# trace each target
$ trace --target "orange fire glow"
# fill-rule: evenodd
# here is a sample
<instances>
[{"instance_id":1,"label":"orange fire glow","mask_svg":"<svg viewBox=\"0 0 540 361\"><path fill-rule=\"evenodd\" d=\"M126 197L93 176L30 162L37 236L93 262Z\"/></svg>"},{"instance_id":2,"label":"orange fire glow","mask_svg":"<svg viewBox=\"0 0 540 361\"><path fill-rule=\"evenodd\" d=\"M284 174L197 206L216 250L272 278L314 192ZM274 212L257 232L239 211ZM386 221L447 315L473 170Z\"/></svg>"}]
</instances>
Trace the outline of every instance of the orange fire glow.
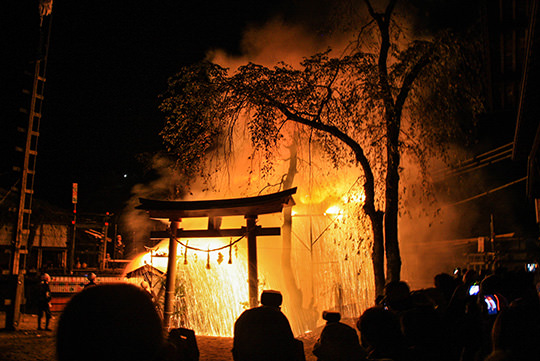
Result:
<instances>
[{"instance_id":1,"label":"orange fire glow","mask_svg":"<svg viewBox=\"0 0 540 361\"><path fill-rule=\"evenodd\" d=\"M363 225L359 223L356 211L363 203L363 193L357 190L337 199L341 201L322 208L318 205L309 202L310 197L299 197L309 203L298 201L293 210L291 262L295 278L303 295L301 304L288 293L281 267L283 249L281 237L258 237L258 257L259 289L280 289L284 295L283 311L288 317L294 332L298 335L314 328L321 322L320 315L323 310L336 310L341 312L343 318L358 316L374 300L371 268L369 254L370 242L364 231ZM220 239L180 239L177 248L177 281L173 325L191 328L199 335L232 336L235 319L249 306L248 296L246 239L242 239L230 248L214 250L228 245L235 240L224 238ZM130 264L128 271L148 265L165 272L168 258L168 240L164 240L153 250L141 255ZM284 218L280 215L259 216L258 224L264 226L280 226ZM245 225L244 217L225 217L221 228L238 228ZM186 220L181 222L184 229L202 228L205 220ZM164 279L152 285L157 294L164 286ZM186 245L197 249L188 249Z\"/></svg>"}]
</instances>

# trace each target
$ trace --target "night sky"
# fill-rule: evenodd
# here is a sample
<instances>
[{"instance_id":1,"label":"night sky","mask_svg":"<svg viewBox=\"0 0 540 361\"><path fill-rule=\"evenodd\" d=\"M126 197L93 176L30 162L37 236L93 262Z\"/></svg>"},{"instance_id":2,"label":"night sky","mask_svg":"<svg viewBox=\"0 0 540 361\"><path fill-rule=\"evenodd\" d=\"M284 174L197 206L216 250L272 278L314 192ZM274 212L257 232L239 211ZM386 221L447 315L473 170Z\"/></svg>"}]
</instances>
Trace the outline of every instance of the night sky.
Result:
<instances>
[{"instance_id":1,"label":"night sky","mask_svg":"<svg viewBox=\"0 0 540 361\"><path fill-rule=\"evenodd\" d=\"M205 0L189 2L169 0L151 1L79 1L55 0L53 8L52 28L47 65L47 75L35 189L35 197L67 210L71 208L71 186L73 182L79 183L79 212L116 212L122 209L133 185L146 181L153 176L137 158L163 149L158 135L164 120L158 109L160 95L166 88L167 79L183 66L203 59L208 50L219 48L233 54L240 54L240 42L243 32L251 25L260 25L277 16L285 20L316 28L317 21L328 14L329 1L233 1ZM8 190L14 181L10 169L13 164L12 149L17 140L15 136L17 105L23 67L35 47L37 17L30 12L38 2L34 0L8 0L10 11L4 11L0 21L8 62L2 73L2 117L0 186ZM420 5L432 4L431 12L426 11L426 25L438 26L448 20L469 21L475 14L464 12L458 17L455 3L442 12L441 1L415 0ZM512 124L505 128L504 137L496 146L512 140Z\"/></svg>"},{"instance_id":2,"label":"night sky","mask_svg":"<svg viewBox=\"0 0 540 361\"><path fill-rule=\"evenodd\" d=\"M159 134L163 119L158 109L159 96L166 88L166 80L183 66L203 59L209 49L220 48L234 54L239 52L239 43L244 29L250 25L260 24L283 10L279 3L239 1L225 2L216 0L184 2L170 0L158 1L94 1L88 2L58 0L54 2L45 91L35 189L35 197L69 209L71 205L71 182L79 182L79 207L92 212L102 212L120 209L133 184L143 181L149 176L138 159L141 154L162 150ZM1 91L11 99L3 105L3 117L11 124L3 131L2 154L11 154L14 138L14 116L16 98L13 94L20 92L20 81L18 77L25 59L31 56L34 46L36 17L31 15L35 1L10 0L15 15L8 18L5 38L10 54L10 68L18 71L3 73L3 83L11 85ZM7 174L12 164L9 155L2 160L2 187L9 188L11 179Z\"/></svg>"}]
</instances>

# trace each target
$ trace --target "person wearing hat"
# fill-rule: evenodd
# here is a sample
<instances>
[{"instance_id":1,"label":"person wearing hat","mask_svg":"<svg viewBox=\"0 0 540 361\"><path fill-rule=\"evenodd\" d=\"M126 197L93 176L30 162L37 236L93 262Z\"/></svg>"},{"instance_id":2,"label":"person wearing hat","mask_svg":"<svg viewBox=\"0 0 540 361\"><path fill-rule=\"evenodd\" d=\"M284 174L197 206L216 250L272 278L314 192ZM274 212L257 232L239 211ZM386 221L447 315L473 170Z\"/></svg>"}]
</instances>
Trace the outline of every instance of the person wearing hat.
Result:
<instances>
[{"instance_id":1,"label":"person wearing hat","mask_svg":"<svg viewBox=\"0 0 540 361\"><path fill-rule=\"evenodd\" d=\"M356 330L347 324L340 322L341 316L340 312L324 311L322 316L327 322L313 348L313 353L317 358L318 361L357 361L366 359L367 353L360 344Z\"/></svg>"},{"instance_id":2,"label":"person wearing hat","mask_svg":"<svg viewBox=\"0 0 540 361\"><path fill-rule=\"evenodd\" d=\"M279 291L269 290L264 290L261 296L261 306L244 311L237 319L234 326L233 352L233 359L236 361L243 361L252 360L267 361L278 360L282 361L295 360L305 360L302 342L295 339L287 317L281 312L282 296Z\"/></svg>"},{"instance_id":3,"label":"person wearing hat","mask_svg":"<svg viewBox=\"0 0 540 361\"><path fill-rule=\"evenodd\" d=\"M37 329L42 331L41 325L41 321L44 313L45 315L45 330L50 332L49 324L52 316L51 311L51 305L50 303L52 299L49 283L51 279L50 274L44 273L41 277L41 282L38 289L37 305L38 311L37 316L38 325Z\"/></svg>"},{"instance_id":4,"label":"person wearing hat","mask_svg":"<svg viewBox=\"0 0 540 361\"><path fill-rule=\"evenodd\" d=\"M96 282L95 282L97 278L96 274L92 273L90 273L87 277L89 283L85 284L84 288L85 288L97 285L96 284Z\"/></svg>"}]
</instances>

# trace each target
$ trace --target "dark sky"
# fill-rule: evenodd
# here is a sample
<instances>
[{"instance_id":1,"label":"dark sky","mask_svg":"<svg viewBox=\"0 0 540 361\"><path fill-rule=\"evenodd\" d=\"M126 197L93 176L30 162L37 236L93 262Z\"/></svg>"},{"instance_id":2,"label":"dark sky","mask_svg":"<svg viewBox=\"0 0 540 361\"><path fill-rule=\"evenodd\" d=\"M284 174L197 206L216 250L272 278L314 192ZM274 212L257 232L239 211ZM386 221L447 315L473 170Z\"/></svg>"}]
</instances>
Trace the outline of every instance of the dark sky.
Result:
<instances>
[{"instance_id":1,"label":"dark sky","mask_svg":"<svg viewBox=\"0 0 540 361\"><path fill-rule=\"evenodd\" d=\"M311 27L329 13L328 2L323 0L309 1L236 1L202 0L190 2L172 0L138 1L109 0L81 1L55 0L53 8L52 26L47 67L47 74L35 188L35 197L69 210L71 206L71 186L73 182L79 183L79 212L118 212L134 184L143 182L151 176L137 159L138 155L162 150L159 134L163 120L158 108L160 95L166 88L166 80L183 66L201 60L207 51L214 48L224 49L231 53L239 53L239 42L245 29L251 25L259 25L276 16ZM0 20L0 28L8 61L1 78L1 135L0 186L8 190L15 179L10 169L16 159L12 150L18 140L15 134L16 125L23 125L17 115L23 68L36 46L36 0L8 0L10 11L4 11ZM440 22L441 18L456 19L425 10L422 26ZM444 0L415 0L426 9L439 9ZM303 8L302 3L311 5Z\"/></svg>"},{"instance_id":2,"label":"dark sky","mask_svg":"<svg viewBox=\"0 0 540 361\"><path fill-rule=\"evenodd\" d=\"M47 78L39 144L35 196L60 206L71 208L71 182L79 182L79 206L95 212L102 212L118 208L133 184L144 180L142 164L136 160L136 155L161 149L161 142L158 135L163 121L158 108L158 95L166 89L167 78L175 73L182 66L202 59L210 48L222 48L232 53L238 52L238 43L246 26L263 22L283 10L279 2L266 2L202 0L189 2L169 0L153 1L109 1L99 0L90 2L58 0L53 5L52 26L47 65ZM15 70L3 75L3 84L9 83L9 88L1 90L11 98L2 108L3 126L3 154L1 186L9 188L11 179L7 174L12 164L10 154L13 145L15 124L21 124L20 119L14 120L17 108L13 104L20 101L14 94L20 91L22 68L25 59L31 55L35 45L37 17L33 13L36 1L9 0L14 10L4 24L8 24L5 37L10 56L10 68Z\"/></svg>"}]
</instances>

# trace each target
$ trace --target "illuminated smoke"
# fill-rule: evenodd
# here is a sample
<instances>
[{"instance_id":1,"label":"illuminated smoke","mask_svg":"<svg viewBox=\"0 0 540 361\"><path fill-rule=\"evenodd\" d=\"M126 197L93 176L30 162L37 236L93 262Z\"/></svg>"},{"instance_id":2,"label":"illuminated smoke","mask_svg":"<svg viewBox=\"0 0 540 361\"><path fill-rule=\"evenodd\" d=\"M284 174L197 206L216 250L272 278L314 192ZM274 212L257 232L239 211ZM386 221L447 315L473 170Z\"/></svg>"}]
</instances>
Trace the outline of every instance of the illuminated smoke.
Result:
<instances>
[{"instance_id":1,"label":"illuminated smoke","mask_svg":"<svg viewBox=\"0 0 540 361\"><path fill-rule=\"evenodd\" d=\"M344 167L337 170L318 148L304 137L298 145L298 170L292 185L298 188L293 209L291 262L295 284L300 290L301 298L297 298L285 281L282 264L283 250L281 237L258 237L258 257L260 289L278 289L284 294L283 312L288 316L296 336L321 324L322 310L339 310L344 318L356 318L367 308L372 306L375 298L372 266L370 257L372 245L370 224L360 210L363 204L362 175L359 169ZM177 263L178 271L174 321L176 325L191 328L199 335L232 336L234 321L248 305L246 241L242 240L232 249L232 264L228 264L229 254L227 249L210 253L209 263L207 250L228 243L230 239L212 240L191 240L180 240L202 251L191 251L179 245ZM273 170L266 174L261 171L262 159L254 155L240 123L237 129L233 159L214 159L216 172L209 183L197 180L182 199L193 200L231 198L271 193L281 190L279 182L287 172L290 154L285 146L276 152ZM331 45L342 49L345 43L343 33L332 39L316 40L300 27L273 20L266 28L254 29L246 35L244 43L245 57L231 57L221 51L214 51L208 54L209 59L233 70L249 61L271 66L280 60L293 65L299 64L302 58ZM434 220L430 217L400 218L400 232L404 254L421 254L419 246L415 248L416 241L427 241L428 237L420 235L420 228L429 229L428 224ZM161 180L134 189L135 196L160 199L160 190L167 190L182 182L181 177L173 173L163 172ZM130 271L148 263L165 271L167 257L151 257L149 252L136 258L129 267ZM139 234L147 237L150 228L144 214L134 212L130 221L139 226ZM283 225L283 214L258 217L258 224L264 227L274 227ZM221 228L236 228L245 225L245 220L241 217L228 221L225 217ZM417 264L404 259L405 278L414 274ZM166 240L152 253L166 256ZM412 185L419 180L404 176L402 187ZM410 197L408 206L412 214L420 207ZM291 145L294 129L289 128L284 142ZM185 219L180 225L188 230L195 220ZM155 292L162 290L162 282L153 284ZM134 196L134 205L139 203Z\"/></svg>"},{"instance_id":2,"label":"illuminated smoke","mask_svg":"<svg viewBox=\"0 0 540 361\"><path fill-rule=\"evenodd\" d=\"M170 194L175 194L178 187L184 184L184 177L178 172L172 170L170 161L160 156L154 156L152 160L153 171L158 175L156 179L148 183L135 185L131 191L132 195L127 204L120 220L120 229L124 232L123 237L132 240L132 252L138 253L143 251L151 231L155 228L155 224L149 222L147 214L143 211L134 208L139 205L139 198L158 199L163 199L168 198Z\"/></svg>"},{"instance_id":3,"label":"illuminated smoke","mask_svg":"<svg viewBox=\"0 0 540 361\"><path fill-rule=\"evenodd\" d=\"M339 310L345 318L355 318L374 301L372 268L370 258L371 241L368 223L358 215L364 199L360 174L356 168L336 170L321 157L314 148L311 152L312 167L304 163L309 157L306 146L298 154L300 162L293 186L298 186L298 192L294 197L296 204L293 208L291 261L295 282L301 291L302 299L293 299L293 294L288 291L282 268L282 237L258 237L258 259L260 291L264 289L279 289L284 295L283 311L288 316L294 331L298 335L312 329L322 322L320 316L323 310ZM207 250L228 244L231 240L221 239L212 240L180 239L182 243L202 250L200 251L187 250L187 258L184 247L178 245L177 258L178 266L175 325L192 328L199 335L232 336L234 321L248 305L246 239L241 240L232 248L230 265L228 248L210 253L209 270L207 266ZM262 187L264 180L250 171L253 159L236 157L233 178L223 171L216 175L214 185L203 192L194 190L184 199L207 199L232 198L242 195L257 195L256 191ZM163 241L157 249L137 257L129 267L129 272L146 264L166 271L168 241ZM280 179L288 166L287 149L276 156L274 179ZM280 227L283 223L283 214L260 216L257 223L264 227ZM221 229L245 227L244 217L224 217ZM206 219L186 219L181 222L182 229L201 229L206 227ZM163 294L163 282L154 282L154 292ZM265 193L275 192L280 189L270 187ZM238 151L242 155L242 148L238 147Z\"/></svg>"}]
</instances>

